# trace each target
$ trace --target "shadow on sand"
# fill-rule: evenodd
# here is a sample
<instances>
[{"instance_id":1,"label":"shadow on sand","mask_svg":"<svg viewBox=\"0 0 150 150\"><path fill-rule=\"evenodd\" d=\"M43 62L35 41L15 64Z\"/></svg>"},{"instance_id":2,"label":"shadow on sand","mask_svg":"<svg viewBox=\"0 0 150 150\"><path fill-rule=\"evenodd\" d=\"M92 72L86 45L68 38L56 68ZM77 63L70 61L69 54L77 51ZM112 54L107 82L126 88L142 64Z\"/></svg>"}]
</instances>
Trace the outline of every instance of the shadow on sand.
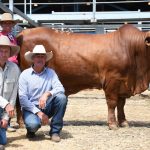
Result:
<instances>
[{"instance_id":1,"label":"shadow on sand","mask_svg":"<svg viewBox=\"0 0 150 150\"><path fill-rule=\"evenodd\" d=\"M85 121L79 120L77 121L66 121L64 122L64 126L107 126L107 122L105 121L87 121L83 120ZM129 126L132 127L146 127L150 128L150 122L142 121L129 121Z\"/></svg>"},{"instance_id":2,"label":"shadow on sand","mask_svg":"<svg viewBox=\"0 0 150 150\"><path fill-rule=\"evenodd\" d=\"M5 145L6 149L8 147L13 147L18 148L22 149L20 148L24 146L20 144L13 144L13 141L25 140L34 141L41 141L39 142L44 141L50 141L49 131L37 131L36 133L36 137L32 139L28 139L27 140L26 135L22 135L14 137L10 137L8 138L8 142L6 146ZM63 129L60 135L61 139L64 139L73 138L73 137L68 131L64 130Z\"/></svg>"},{"instance_id":3,"label":"shadow on sand","mask_svg":"<svg viewBox=\"0 0 150 150\"><path fill-rule=\"evenodd\" d=\"M77 120L73 121L64 121L64 126L77 126L75 127L82 126L107 126L107 122L105 121L91 121L79 120L75 121ZM6 147L14 147L18 148L18 147L20 148L24 145L19 144L15 144L11 143L14 141L21 140L27 140L26 135L18 135L20 136L13 137L9 137L8 140L8 144L4 147L8 148ZM49 131L38 131L37 130L36 137L29 141L39 141L50 140ZM150 122L138 121L129 121L130 128L131 127L145 127L150 128ZM62 130L61 135L60 133L61 139L66 139L73 138L72 134L71 134L66 130Z\"/></svg>"}]
</instances>

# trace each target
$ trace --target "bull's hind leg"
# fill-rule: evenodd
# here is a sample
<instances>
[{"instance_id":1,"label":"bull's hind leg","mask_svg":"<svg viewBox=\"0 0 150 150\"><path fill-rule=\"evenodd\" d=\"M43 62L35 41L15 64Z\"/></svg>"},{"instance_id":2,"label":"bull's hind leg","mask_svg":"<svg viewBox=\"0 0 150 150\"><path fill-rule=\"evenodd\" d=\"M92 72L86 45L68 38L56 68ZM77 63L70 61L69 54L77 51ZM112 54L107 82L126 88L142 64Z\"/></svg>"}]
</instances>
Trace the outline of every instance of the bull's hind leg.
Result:
<instances>
[{"instance_id":1,"label":"bull's hind leg","mask_svg":"<svg viewBox=\"0 0 150 150\"><path fill-rule=\"evenodd\" d=\"M24 127L24 122L23 121L21 108L18 95L17 94L16 105L16 111L17 119L17 123L18 123L20 128Z\"/></svg>"},{"instance_id":2,"label":"bull's hind leg","mask_svg":"<svg viewBox=\"0 0 150 150\"><path fill-rule=\"evenodd\" d=\"M129 125L126 119L124 111L124 107L126 102L126 98L119 98L117 104L117 114L118 122L120 127L129 127Z\"/></svg>"}]
</instances>

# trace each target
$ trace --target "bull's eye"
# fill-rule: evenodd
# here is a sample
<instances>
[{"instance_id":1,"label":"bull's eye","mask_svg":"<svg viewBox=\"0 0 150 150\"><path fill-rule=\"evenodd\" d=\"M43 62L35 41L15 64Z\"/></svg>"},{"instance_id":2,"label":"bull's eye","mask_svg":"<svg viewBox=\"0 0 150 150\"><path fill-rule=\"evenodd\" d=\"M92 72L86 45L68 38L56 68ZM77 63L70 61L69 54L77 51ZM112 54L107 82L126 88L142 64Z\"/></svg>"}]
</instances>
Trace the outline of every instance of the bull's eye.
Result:
<instances>
[{"instance_id":1,"label":"bull's eye","mask_svg":"<svg viewBox=\"0 0 150 150\"><path fill-rule=\"evenodd\" d=\"M149 46L150 46L150 37L147 37L145 40L146 45Z\"/></svg>"}]
</instances>

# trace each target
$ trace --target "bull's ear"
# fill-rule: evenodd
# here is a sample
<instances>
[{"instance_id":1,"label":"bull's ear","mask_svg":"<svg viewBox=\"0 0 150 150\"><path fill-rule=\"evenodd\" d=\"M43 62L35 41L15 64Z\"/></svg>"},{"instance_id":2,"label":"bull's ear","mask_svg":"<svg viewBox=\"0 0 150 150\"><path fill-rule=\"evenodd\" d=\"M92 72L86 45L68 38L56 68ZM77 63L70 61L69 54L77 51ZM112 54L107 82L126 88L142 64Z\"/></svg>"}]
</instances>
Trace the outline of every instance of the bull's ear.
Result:
<instances>
[{"instance_id":1,"label":"bull's ear","mask_svg":"<svg viewBox=\"0 0 150 150\"><path fill-rule=\"evenodd\" d=\"M149 46L150 46L150 37L146 37L145 42L146 45Z\"/></svg>"}]
</instances>

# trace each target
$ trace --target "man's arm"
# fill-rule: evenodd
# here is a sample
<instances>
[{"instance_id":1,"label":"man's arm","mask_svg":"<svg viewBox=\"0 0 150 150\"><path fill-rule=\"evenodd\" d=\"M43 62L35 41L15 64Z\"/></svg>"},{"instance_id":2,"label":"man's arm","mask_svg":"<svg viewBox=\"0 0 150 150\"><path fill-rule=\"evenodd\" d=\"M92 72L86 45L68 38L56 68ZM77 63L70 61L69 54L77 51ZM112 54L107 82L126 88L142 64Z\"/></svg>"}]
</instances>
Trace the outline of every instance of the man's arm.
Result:
<instances>
[{"instance_id":1,"label":"man's arm","mask_svg":"<svg viewBox=\"0 0 150 150\"><path fill-rule=\"evenodd\" d=\"M13 117L14 115L14 107L10 104L8 103L5 107L5 111L7 112L9 117ZM8 124L8 120L7 120L3 118L2 120L1 118L0 125L2 128L7 128Z\"/></svg>"},{"instance_id":2,"label":"man's arm","mask_svg":"<svg viewBox=\"0 0 150 150\"><path fill-rule=\"evenodd\" d=\"M7 104L5 108L6 112L8 113L9 117L13 117L15 113L14 112L14 108L11 104Z\"/></svg>"},{"instance_id":3,"label":"man's arm","mask_svg":"<svg viewBox=\"0 0 150 150\"><path fill-rule=\"evenodd\" d=\"M13 80L14 78L14 81L12 89L9 90L12 90L9 100L9 104L10 103L12 107L15 107L17 94L18 86L18 81L20 73L20 70L17 65L14 67L13 66L13 70L14 72L12 78ZM3 117L2 118L6 120L9 120L9 116L8 113L4 112Z\"/></svg>"},{"instance_id":4,"label":"man's arm","mask_svg":"<svg viewBox=\"0 0 150 150\"><path fill-rule=\"evenodd\" d=\"M18 90L18 83L20 72L20 68L19 70L18 66L14 72L16 74L15 77L16 77L15 80L15 84L14 85L12 94L10 98L10 102L9 100L10 104L12 104L14 107L16 103L16 99Z\"/></svg>"},{"instance_id":5,"label":"man's arm","mask_svg":"<svg viewBox=\"0 0 150 150\"><path fill-rule=\"evenodd\" d=\"M19 78L19 99L21 107L26 110L34 113L35 114L40 111L33 103L29 101L28 96L28 91L27 86L28 84L26 80L26 76L23 74L21 74Z\"/></svg>"},{"instance_id":6,"label":"man's arm","mask_svg":"<svg viewBox=\"0 0 150 150\"><path fill-rule=\"evenodd\" d=\"M6 110L6 111L9 116L9 117L13 117L14 115L14 107L5 99L1 96L0 97L0 107Z\"/></svg>"},{"instance_id":7,"label":"man's arm","mask_svg":"<svg viewBox=\"0 0 150 150\"><path fill-rule=\"evenodd\" d=\"M65 91L65 90L58 77L54 70L51 71L53 71L52 82L52 90L48 91L53 95L51 96L54 96L59 93L64 93Z\"/></svg>"},{"instance_id":8,"label":"man's arm","mask_svg":"<svg viewBox=\"0 0 150 150\"><path fill-rule=\"evenodd\" d=\"M51 96L53 95L48 91L46 92L40 97L39 102L39 108L44 109L45 108L47 99Z\"/></svg>"},{"instance_id":9,"label":"man's arm","mask_svg":"<svg viewBox=\"0 0 150 150\"><path fill-rule=\"evenodd\" d=\"M1 108L5 108L8 103L9 103L6 99L1 96L0 97L0 106Z\"/></svg>"}]
</instances>

